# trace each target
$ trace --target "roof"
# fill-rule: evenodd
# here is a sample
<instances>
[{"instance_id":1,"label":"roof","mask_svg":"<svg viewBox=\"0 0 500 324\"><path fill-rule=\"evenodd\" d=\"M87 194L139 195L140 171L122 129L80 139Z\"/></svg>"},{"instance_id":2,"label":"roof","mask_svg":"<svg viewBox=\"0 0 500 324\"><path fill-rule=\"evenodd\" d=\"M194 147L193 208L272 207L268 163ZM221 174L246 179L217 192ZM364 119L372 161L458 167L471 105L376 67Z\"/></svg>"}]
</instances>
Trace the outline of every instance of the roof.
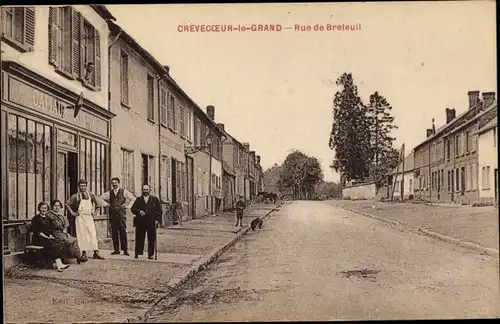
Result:
<instances>
[{"instance_id":1,"label":"roof","mask_svg":"<svg viewBox=\"0 0 500 324\"><path fill-rule=\"evenodd\" d=\"M404 172L408 172L413 171L414 167L414 154L412 151L404 160ZM392 174L396 173L400 173L403 172L403 162L401 162L398 167L395 168L392 172Z\"/></svg>"},{"instance_id":2,"label":"roof","mask_svg":"<svg viewBox=\"0 0 500 324\"><path fill-rule=\"evenodd\" d=\"M218 126L216 122L208 117L208 116L191 98L178 84L169 74L169 73L162 64L158 61L144 48L128 33L121 27L117 24L111 21L108 21L108 25L111 31L119 34L129 45L133 47L135 51L148 61L157 72L161 75L163 79L171 84L198 112L207 122L221 134L224 134L224 131Z\"/></svg>"},{"instance_id":3,"label":"roof","mask_svg":"<svg viewBox=\"0 0 500 324\"><path fill-rule=\"evenodd\" d=\"M91 5L92 8L102 17L107 20L111 20L116 21L116 19L111 13L105 6L106 5Z\"/></svg>"},{"instance_id":4,"label":"roof","mask_svg":"<svg viewBox=\"0 0 500 324\"><path fill-rule=\"evenodd\" d=\"M463 117L470 113L475 107L473 108L465 111L448 123L442 126L436 130L435 134L427 138L422 142L414 147L414 151L415 150L428 143L432 141L442 134L445 131L449 129L453 126L459 121L463 119ZM498 104L496 100L490 105L490 106L486 108L471 119L472 120L474 120L480 116L485 112L488 111Z\"/></svg>"},{"instance_id":5,"label":"roof","mask_svg":"<svg viewBox=\"0 0 500 324\"><path fill-rule=\"evenodd\" d=\"M497 116L494 117L494 118L484 125L478 130L478 134L481 134L497 126Z\"/></svg>"}]
</instances>

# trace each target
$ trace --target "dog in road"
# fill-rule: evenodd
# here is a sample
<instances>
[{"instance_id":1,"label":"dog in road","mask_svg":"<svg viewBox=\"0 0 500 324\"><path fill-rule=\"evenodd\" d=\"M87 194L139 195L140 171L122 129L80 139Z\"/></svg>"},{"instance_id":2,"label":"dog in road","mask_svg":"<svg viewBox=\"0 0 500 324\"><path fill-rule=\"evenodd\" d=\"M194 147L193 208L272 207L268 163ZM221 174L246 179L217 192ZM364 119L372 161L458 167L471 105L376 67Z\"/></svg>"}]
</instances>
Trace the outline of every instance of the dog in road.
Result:
<instances>
[{"instance_id":1,"label":"dog in road","mask_svg":"<svg viewBox=\"0 0 500 324\"><path fill-rule=\"evenodd\" d=\"M250 225L252 230L253 230L254 232L257 227L260 229L262 228L263 221L259 218L255 218L255 219L251 221Z\"/></svg>"}]
</instances>

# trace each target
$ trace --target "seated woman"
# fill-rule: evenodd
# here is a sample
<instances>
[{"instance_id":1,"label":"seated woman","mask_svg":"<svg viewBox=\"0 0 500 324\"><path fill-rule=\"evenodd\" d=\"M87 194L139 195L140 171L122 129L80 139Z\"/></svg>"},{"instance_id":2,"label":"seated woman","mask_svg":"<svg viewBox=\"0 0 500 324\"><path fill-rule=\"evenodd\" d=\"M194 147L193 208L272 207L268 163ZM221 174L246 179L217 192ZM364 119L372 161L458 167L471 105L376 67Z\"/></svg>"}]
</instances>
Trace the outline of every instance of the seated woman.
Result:
<instances>
[{"instance_id":1,"label":"seated woman","mask_svg":"<svg viewBox=\"0 0 500 324\"><path fill-rule=\"evenodd\" d=\"M63 246L62 251L62 258L68 258L66 259L76 258L78 264L79 264L88 260L86 258L82 258L78 245L77 239L69 234L67 232L68 222L66 218L61 214L62 210L62 202L56 199L51 202L51 210L48 211L47 215L53 220L54 224L54 231L53 235L57 244Z\"/></svg>"},{"instance_id":2,"label":"seated woman","mask_svg":"<svg viewBox=\"0 0 500 324\"><path fill-rule=\"evenodd\" d=\"M61 258L64 247L64 245L59 243L54 236L54 222L47 214L49 207L46 202L40 202L38 205L38 214L33 217L31 223L31 230L33 233L33 245L40 245L44 247L44 252L48 257L56 262L57 271L61 272L70 266L67 264L62 264Z\"/></svg>"}]
</instances>

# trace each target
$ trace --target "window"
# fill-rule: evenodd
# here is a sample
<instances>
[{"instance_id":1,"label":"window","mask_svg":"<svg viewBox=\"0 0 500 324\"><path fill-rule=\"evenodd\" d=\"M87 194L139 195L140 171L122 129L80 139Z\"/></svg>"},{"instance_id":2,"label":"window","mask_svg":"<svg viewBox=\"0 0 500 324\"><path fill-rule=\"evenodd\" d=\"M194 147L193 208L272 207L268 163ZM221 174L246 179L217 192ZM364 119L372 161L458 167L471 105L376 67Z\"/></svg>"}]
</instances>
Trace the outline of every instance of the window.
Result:
<instances>
[{"instance_id":1,"label":"window","mask_svg":"<svg viewBox=\"0 0 500 324\"><path fill-rule=\"evenodd\" d=\"M2 39L22 52L31 51L33 50L35 35L35 7L4 7L1 9L3 26L2 27Z\"/></svg>"},{"instance_id":2,"label":"window","mask_svg":"<svg viewBox=\"0 0 500 324\"><path fill-rule=\"evenodd\" d=\"M80 179L86 179L88 182L88 189L98 195L104 193L106 187L107 171L107 156L106 145L83 137L80 137Z\"/></svg>"},{"instance_id":3,"label":"window","mask_svg":"<svg viewBox=\"0 0 500 324\"><path fill-rule=\"evenodd\" d=\"M467 166L467 170L466 177L467 178L466 185L466 190L468 191L472 189L472 166L468 165L470 166Z\"/></svg>"},{"instance_id":4,"label":"window","mask_svg":"<svg viewBox=\"0 0 500 324\"><path fill-rule=\"evenodd\" d=\"M466 176L465 167L461 167L460 172L461 170L461 174L460 189L462 192L466 190Z\"/></svg>"},{"instance_id":5,"label":"window","mask_svg":"<svg viewBox=\"0 0 500 324\"><path fill-rule=\"evenodd\" d=\"M459 142L460 144L459 139L459 134L458 134L456 135L455 136L455 144L454 146L455 156L458 156L459 154L459 145L460 147Z\"/></svg>"},{"instance_id":6,"label":"window","mask_svg":"<svg viewBox=\"0 0 500 324\"><path fill-rule=\"evenodd\" d=\"M142 173L142 185L148 184L151 188L151 193L152 195L155 187L155 159L154 155L142 154L142 163L141 167Z\"/></svg>"},{"instance_id":7,"label":"window","mask_svg":"<svg viewBox=\"0 0 500 324\"><path fill-rule=\"evenodd\" d=\"M173 95L169 93L168 102L167 113L167 118L168 126L171 130L176 131L177 129L176 124L177 124L176 120L177 116L175 106L175 99Z\"/></svg>"},{"instance_id":8,"label":"window","mask_svg":"<svg viewBox=\"0 0 500 324\"><path fill-rule=\"evenodd\" d=\"M163 125L167 125L167 92L164 88L160 88L160 120Z\"/></svg>"},{"instance_id":9,"label":"window","mask_svg":"<svg viewBox=\"0 0 500 324\"><path fill-rule=\"evenodd\" d=\"M148 120L153 121L155 120L154 111L154 78L149 73L147 76L147 116Z\"/></svg>"},{"instance_id":10,"label":"window","mask_svg":"<svg viewBox=\"0 0 500 324\"><path fill-rule=\"evenodd\" d=\"M55 67L56 71L63 73L66 77L75 78L81 80L84 85L94 90L100 90L101 86L101 48L99 31L92 26L81 14L72 7L67 6L65 7L50 7L49 12L49 63Z\"/></svg>"},{"instance_id":11,"label":"window","mask_svg":"<svg viewBox=\"0 0 500 324\"><path fill-rule=\"evenodd\" d=\"M451 172L449 169L447 172L447 190L449 193L451 189L451 185L450 181L452 176L451 175L450 176Z\"/></svg>"},{"instance_id":12,"label":"window","mask_svg":"<svg viewBox=\"0 0 500 324\"><path fill-rule=\"evenodd\" d=\"M460 175L458 167L455 172L455 177L456 182L455 180L456 187L455 185L455 190L458 191L460 190Z\"/></svg>"},{"instance_id":13,"label":"window","mask_svg":"<svg viewBox=\"0 0 500 324\"><path fill-rule=\"evenodd\" d=\"M455 182L455 173L453 169L452 168L450 178L451 186L450 191L454 191L455 187L454 189L455 185L454 186Z\"/></svg>"},{"instance_id":14,"label":"window","mask_svg":"<svg viewBox=\"0 0 500 324\"><path fill-rule=\"evenodd\" d=\"M52 129L50 126L21 117L13 114L9 114L7 120L7 143L8 147L7 154L8 176L8 197L7 216L9 220L26 219L31 219L37 212L37 204L42 201L49 201L52 197L51 179L52 159Z\"/></svg>"},{"instance_id":15,"label":"window","mask_svg":"<svg viewBox=\"0 0 500 324\"><path fill-rule=\"evenodd\" d=\"M194 117L194 128L193 133L194 137L193 142L195 146L198 146L200 141L199 142L200 137L199 135L200 125L200 121L197 119L199 118Z\"/></svg>"},{"instance_id":16,"label":"window","mask_svg":"<svg viewBox=\"0 0 500 324\"><path fill-rule=\"evenodd\" d=\"M471 152L475 152L477 148L477 138L478 138L476 134L475 134L471 136Z\"/></svg>"},{"instance_id":17,"label":"window","mask_svg":"<svg viewBox=\"0 0 500 324\"><path fill-rule=\"evenodd\" d=\"M121 148L121 168L122 166L121 177L122 187L127 190L134 194L135 188L134 165L134 155L133 151L131 151Z\"/></svg>"},{"instance_id":18,"label":"window","mask_svg":"<svg viewBox=\"0 0 500 324\"><path fill-rule=\"evenodd\" d=\"M208 132L207 126L203 124L202 125L200 121L201 126L200 124L200 145L203 146L207 145L206 141Z\"/></svg>"},{"instance_id":19,"label":"window","mask_svg":"<svg viewBox=\"0 0 500 324\"><path fill-rule=\"evenodd\" d=\"M190 109L186 109L186 118L187 132L187 136L188 140L192 141L192 130L192 113Z\"/></svg>"},{"instance_id":20,"label":"window","mask_svg":"<svg viewBox=\"0 0 500 324\"><path fill-rule=\"evenodd\" d=\"M471 140L469 131L466 131L465 136L465 153L469 153L469 151L471 147Z\"/></svg>"},{"instance_id":21,"label":"window","mask_svg":"<svg viewBox=\"0 0 500 324\"><path fill-rule=\"evenodd\" d=\"M170 169L170 158L167 156L163 155L161 160L160 169L160 199L162 200L166 200L170 197L168 195L169 193L168 186L169 188Z\"/></svg>"},{"instance_id":22,"label":"window","mask_svg":"<svg viewBox=\"0 0 500 324\"><path fill-rule=\"evenodd\" d=\"M446 139L446 156L447 160L449 160L451 156L451 141L450 139Z\"/></svg>"},{"instance_id":23,"label":"window","mask_svg":"<svg viewBox=\"0 0 500 324\"><path fill-rule=\"evenodd\" d=\"M129 57L127 53L123 51L121 51L120 58L120 81L121 89L120 87L121 95L121 103L125 105L129 105L129 76L128 78L129 72Z\"/></svg>"},{"instance_id":24,"label":"window","mask_svg":"<svg viewBox=\"0 0 500 324\"><path fill-rule=\"evenodd\" d=\"M472 190L476 190L477 189L478 173L477 166L478 165L474 164L472 166Z\"/></svg>"},{"instance_id":25,"label":"window","mask_svg":"<svg viewBox=\"0 0 500 324\"><path fill-rule=\"evenodd\" d=\"M180 129L180 133L182 136L186 136L185 118L185 111L183 106L181 106L179 107L179 111Z\"/></svg>"},{"instance_id":26,"label":"window","mask_svg":"<svg viewBox=\"0 0 500 324\"><path fill-rule=\"evenodd\" d=\"M490 170L490 166L487 166L482 168L482 189L490 189L490 185L489 180Z\"/></svg>"}]
</instances>

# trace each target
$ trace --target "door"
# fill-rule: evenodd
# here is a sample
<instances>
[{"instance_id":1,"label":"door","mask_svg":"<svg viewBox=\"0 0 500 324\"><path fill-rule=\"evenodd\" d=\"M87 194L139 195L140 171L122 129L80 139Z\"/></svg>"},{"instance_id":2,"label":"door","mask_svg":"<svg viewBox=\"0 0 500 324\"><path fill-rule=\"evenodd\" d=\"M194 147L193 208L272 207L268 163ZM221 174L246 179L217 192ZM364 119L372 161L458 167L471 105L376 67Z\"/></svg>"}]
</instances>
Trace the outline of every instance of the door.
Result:
<instances>
[{"instance_id":1,"label":"door","mask_svg":"<svg viewBox=\"0 0 500 324\"><path fill-rule=\"evenodd\" d=\"M495 198L495 202L498 202L498 193L499 195L498 190L498 169L494 169L494 182Z\"/></svg>"},{"instance_id":2,"label":"door","mask_svg":"<svg viewBox=\"0 0 500 324\"><path fill-rule=\"evenodd\" d=\"M173 157L171 161L172 188L172 204L176 203L177 201L177 162Z\"/></svg>"},{"instance_id":3,"label":"door","mask_svg":"<svg viewBox=\"0 0 500 324\"><path fill-rule=\"evenodd\" d=\"M68 231L73 234L75 234L74 219L64 207L65 203L69 198L69 197L77 192L78 188L78 154L74 152L60 150L57 154L57 172L56 176L57 182L56 198L62 202L63 206L63 212L67 215L69 222L69 227Z\"/></svg>"},{"instance_id":4,"label":"door","mask_svg":"<svg viewBox=\"0 0 500 324\"><path fill-rule=\"evenodd\" d=\"M188 157L186 157L187 167L187 195L188 209L188 213L190 218L193 219L195 218L194 211L195 211L194 198L194 179L193 170L194 166L193 159Z\"/></svg>"}]
</instances>

